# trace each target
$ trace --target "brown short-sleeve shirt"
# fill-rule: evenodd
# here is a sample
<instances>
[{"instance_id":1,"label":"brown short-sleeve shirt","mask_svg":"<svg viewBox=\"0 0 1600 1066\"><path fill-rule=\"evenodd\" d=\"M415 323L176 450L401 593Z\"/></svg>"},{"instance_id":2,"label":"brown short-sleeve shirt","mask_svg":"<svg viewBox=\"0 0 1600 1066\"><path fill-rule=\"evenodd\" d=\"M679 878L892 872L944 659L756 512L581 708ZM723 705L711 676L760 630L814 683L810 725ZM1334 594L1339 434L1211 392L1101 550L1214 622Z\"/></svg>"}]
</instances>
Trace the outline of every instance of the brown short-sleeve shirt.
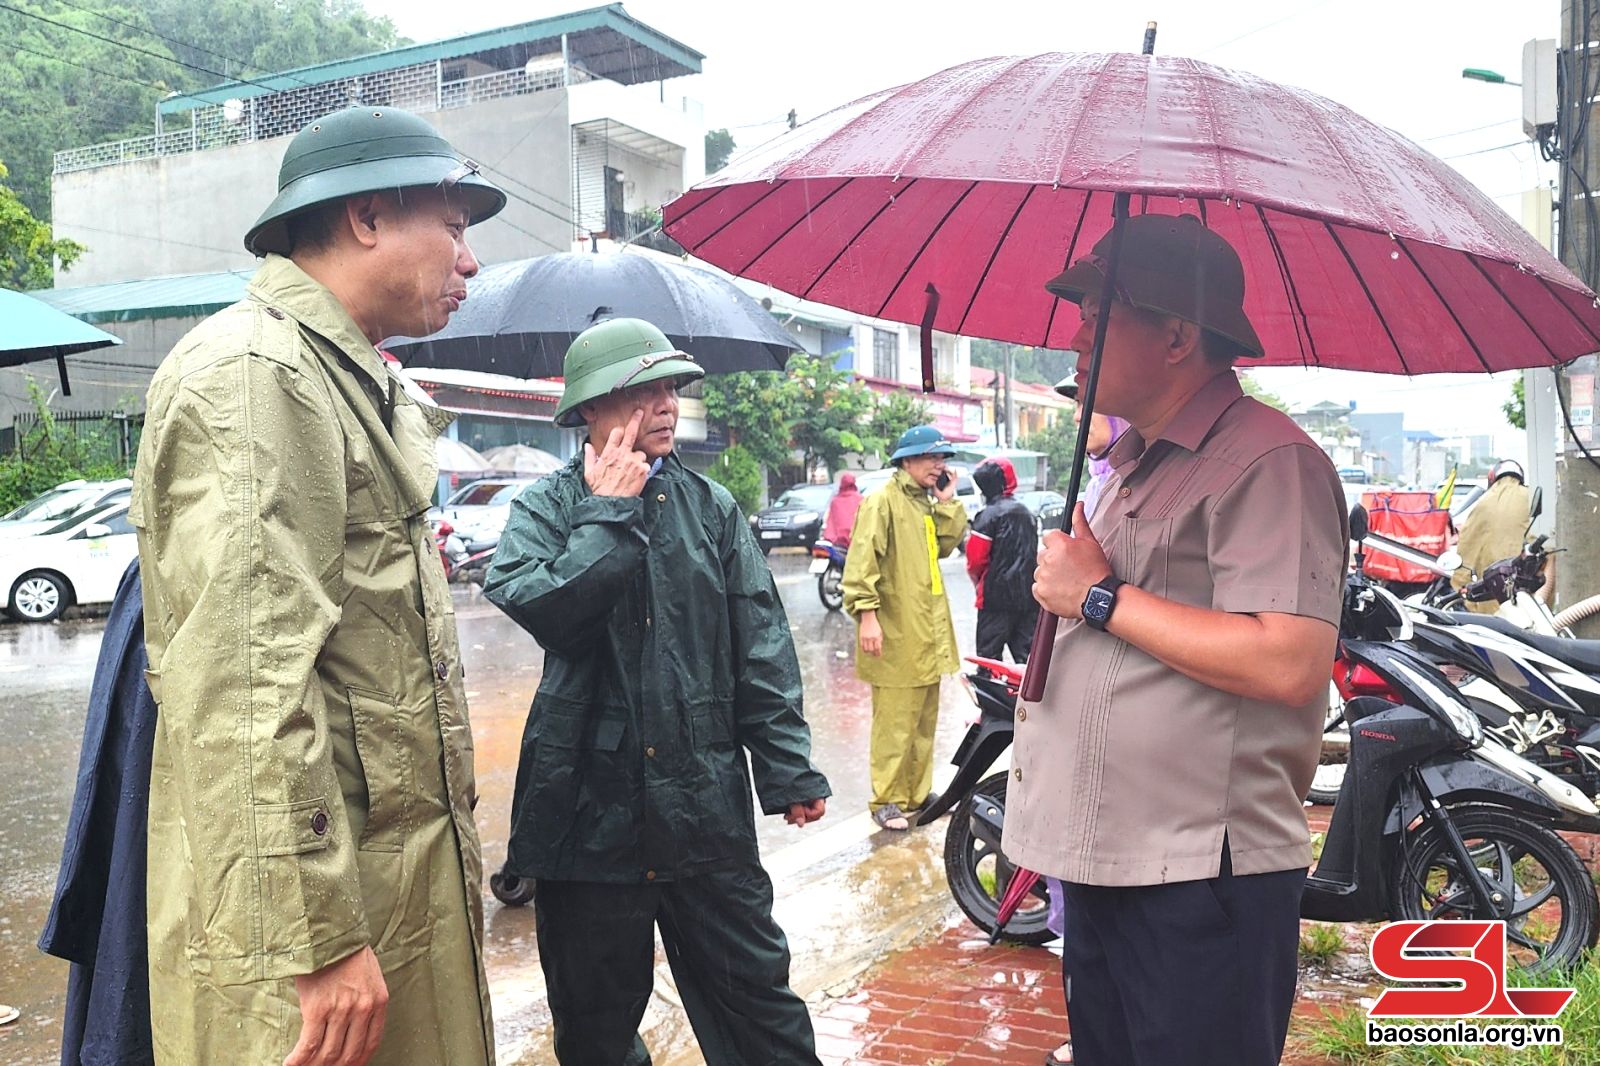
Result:
<instances>
[{"instance_id":1,"label":"brown short-sleeve shirt","mask_svg":"<svg viewBox=\"0 0 1600 1066\"><path fill-rule=\"evenodd\" d=\"M1042 702L1019 707L1004 835L1006 854L1019 865L1076 883L1119 887L1216 877L1225 833L1236 874L1264 873L1310 865L1309 835L1302 802L1318 760L1326 698L1296 708L1232 695L1187 677L1112 635L1073 621L1062 625ZM1244 395L1233 373L1209 382L1149 446L1131 429L1110 450L1113 473L1091 524L1118 578L1179 603L1232 613L1301 615L1338 624L1346 557L1346 527L1342 490L1330 461L1290 418Z\"/></svg>"}]
</instances>

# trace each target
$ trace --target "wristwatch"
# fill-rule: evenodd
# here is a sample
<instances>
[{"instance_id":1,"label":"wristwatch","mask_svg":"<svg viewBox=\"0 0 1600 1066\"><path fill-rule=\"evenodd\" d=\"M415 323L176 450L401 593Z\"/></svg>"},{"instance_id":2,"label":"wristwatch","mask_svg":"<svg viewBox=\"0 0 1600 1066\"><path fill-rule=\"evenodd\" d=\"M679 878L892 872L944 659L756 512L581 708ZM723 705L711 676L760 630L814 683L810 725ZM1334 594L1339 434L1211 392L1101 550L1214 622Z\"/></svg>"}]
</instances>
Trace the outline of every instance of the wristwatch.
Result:
<instances>
[{"instance_id":1,"label":"wristwatch","mask_svg":"<svg viewBox=\"0 0 1600 1066\"><path fill-rule=\"evenodd\" d=\"M1081 611L1084 621L1095 630L1104 631L1115 608L1118 591L1126 582L1114 576L1109 576L1089 588L1081 606Z\"/></svg>"}]
</instances>

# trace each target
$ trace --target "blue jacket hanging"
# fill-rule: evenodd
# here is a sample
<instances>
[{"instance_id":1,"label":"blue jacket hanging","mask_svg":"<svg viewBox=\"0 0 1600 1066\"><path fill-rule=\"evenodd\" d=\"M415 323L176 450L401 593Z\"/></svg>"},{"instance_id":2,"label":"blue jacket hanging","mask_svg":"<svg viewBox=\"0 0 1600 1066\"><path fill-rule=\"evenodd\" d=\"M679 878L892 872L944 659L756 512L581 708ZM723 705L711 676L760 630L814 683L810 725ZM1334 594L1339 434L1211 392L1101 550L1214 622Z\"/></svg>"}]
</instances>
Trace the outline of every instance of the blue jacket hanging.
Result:
<instances>
[{"instance_id":1,"label":"blue jacket hanging","mask_svg":"<svg viewBox=\"0 0 1600 1066\"><path fill-rule=\"evenodd\" d=\"M146 828L151 761L157 708L144 679L146 660L139 561L135 559L123 575L106 625L92 687L77 779L55 897L38 947L70 963L62 1045L62 1066L150 1066L153 1062L149 1005L146 934Z\"/></svg>"}]
</instances>

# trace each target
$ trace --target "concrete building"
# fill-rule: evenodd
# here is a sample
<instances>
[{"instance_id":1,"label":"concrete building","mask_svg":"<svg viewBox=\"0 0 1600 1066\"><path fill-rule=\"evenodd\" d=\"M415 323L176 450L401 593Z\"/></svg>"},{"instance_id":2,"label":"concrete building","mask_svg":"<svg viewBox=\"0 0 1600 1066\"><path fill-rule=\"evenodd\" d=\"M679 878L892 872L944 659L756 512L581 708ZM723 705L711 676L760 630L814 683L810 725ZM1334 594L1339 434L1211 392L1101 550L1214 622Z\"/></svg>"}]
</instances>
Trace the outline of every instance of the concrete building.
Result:
<instances>
[{"instance_id":1,"label":"concrete building","mask_svg":"<svg viewBox=\"0 0 1600 1066\"><path fill-rule=\"evenodd\" d=\"M1360 448L1370 464L1368 470L1372 480L1381 483L1406 481L1404 414L1400 413L1350 412L1350 424L1360 433Z\"/></svg>"}]
</instances>

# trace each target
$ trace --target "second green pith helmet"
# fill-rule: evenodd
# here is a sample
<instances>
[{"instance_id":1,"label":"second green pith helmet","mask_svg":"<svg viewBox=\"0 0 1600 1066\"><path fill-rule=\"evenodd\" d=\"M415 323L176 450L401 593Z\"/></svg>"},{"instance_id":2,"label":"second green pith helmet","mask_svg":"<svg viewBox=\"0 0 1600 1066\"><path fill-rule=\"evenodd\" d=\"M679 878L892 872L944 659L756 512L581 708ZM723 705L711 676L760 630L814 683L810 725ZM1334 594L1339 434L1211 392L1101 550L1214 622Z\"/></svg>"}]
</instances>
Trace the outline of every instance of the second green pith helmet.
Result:
<instances>
[{"instance_id":1,"label":"second green pith helmet","mask_svg":"<svg viewBox=\"0 0 1600 1066\"><path fill-rule=\"evenodd\" d=\"M573 428L584 423L577 407L612 392L664 378L675 378L679 386L704 376L704 371L689 354L675 348L662 331L647 321L633 318L619 318L596 323L577 336L566 352L563 368L565 388L555 414L555 423Z\"/></svg>"},{"instance_id":2,"label":"second green pith helmet","mask_svg":"<svg viewBox=\"0 0 1600 1066\"><path fill-rule=\"evenodd\" d=\"M477 164L462 157L425 119L395 107L352 107L318 118L296 134L285 150L278 177L278 194L245 237L245 248L257 256L290 251L286 220L321 205L363 194L420 187L439 187L462 197L470 213L469 224L479 223L498 213L506 203L506 195L479 174Z\"/></svg>"}]
</instances>

